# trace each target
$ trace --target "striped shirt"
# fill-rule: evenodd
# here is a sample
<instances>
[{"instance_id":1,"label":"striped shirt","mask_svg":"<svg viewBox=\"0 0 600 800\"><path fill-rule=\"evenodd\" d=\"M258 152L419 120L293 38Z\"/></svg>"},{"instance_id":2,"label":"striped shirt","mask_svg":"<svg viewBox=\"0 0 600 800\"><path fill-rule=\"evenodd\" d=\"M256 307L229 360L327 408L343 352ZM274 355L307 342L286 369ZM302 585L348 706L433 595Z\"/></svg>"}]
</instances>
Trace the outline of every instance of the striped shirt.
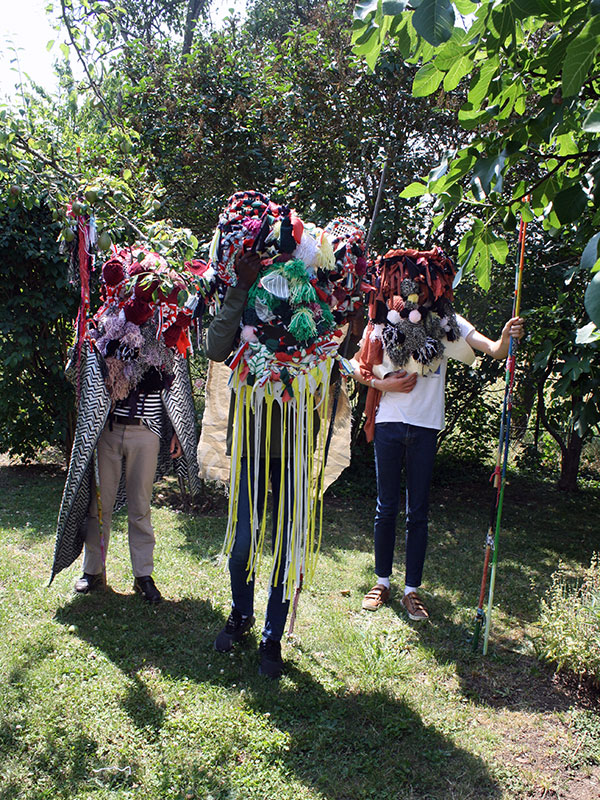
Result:
<instances>
[{"instance_id":1,"label":"striped shirt","mask_svg":"<svg viewBox=\"0 0 600 800\"><path fill-rule=\"evenodd\" d=\"M160 437L161 433L162 410L163 408L160 390L156 390L145 393L140 393L138 399L136 408L133 417L140 420L154 433ZM117 402L113 410L113 414L118 417L130 417L130 406L128 398Z\"/></svg>"}]
</instances>

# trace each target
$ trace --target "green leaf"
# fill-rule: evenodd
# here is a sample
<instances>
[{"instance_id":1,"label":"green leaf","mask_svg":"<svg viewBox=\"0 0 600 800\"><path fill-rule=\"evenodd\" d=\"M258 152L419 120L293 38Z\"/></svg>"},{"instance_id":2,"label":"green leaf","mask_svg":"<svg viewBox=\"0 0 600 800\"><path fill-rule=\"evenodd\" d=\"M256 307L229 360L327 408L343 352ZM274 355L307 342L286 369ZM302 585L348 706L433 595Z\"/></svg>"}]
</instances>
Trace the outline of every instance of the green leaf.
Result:
<instances>
[{"instance_id":1,"label":"green leaf","mask_svg":"<svg viewBox=\"0 0 600 800\"><path fill-rule=\"evenodd\" d=\"M502 172L506 158L506 152L502 151L499 155L495 155L485 158L479 158L476 163L471 182L479 199L483 199L493 191L501 193L502 189Z\"/></svg>"},{"instance_id":2,"label":"green leaf","mask_svg":"<svg viewBox=\"0 0 600 800\"><path fill-rule=\"evenodd\" d=\"M582 126L584 131L594 133L600 133L600 102L598 102L594 108L589 112L584 121Z\"/></svg>"},{"instance_id":3,"label":"green leaf","mask_svg":"<svg viewBox=\"0 0 600 800\"><path fill-rule=\"evenodd\" d=\"M596 273L587 288L585 293L584 302L586 310L590 318L596 325L600 327L600 273Z\"/></svg>"},{"instance_id":4,"label":"green leaf","mask_svg":"<svg viewBox=\"0 0 600 800\"><path fill-rule=\"evenodd\" d=\"M508 245L505 239L498 237L490 243L490 251L493 259L500 264L505 264L509 250Z\"/></svg>"},{"instance_id":5,"label":"green leaf","mask_svg":"<svg viewBox=\"0 0 600 800\"><path fill-rule=\"evenodd\" d=\"M469 15L474 13L477 9L479 4L479 0L455 0L454 5L460 14L465 15Z\"/></svg>"},{"instance_id":6,"label":"green leaf","mask_svg":"<svg viewBox=\"0 0 600 800\"><path fill-rule=\"evenodd\" d=\"M429 95L436 91L444 77L444 73L438 70L433 62L431 62L421 67L415 75L412 90L413 97L424 97Z\"/></svg>"},{"instance_id":7,"label":"green leaf","mask_svg":"<svg viewBox=\"0 0 600 800\"><path fill-rule=\"evenodd\" d=\"M589 239L583 252L579 265L580 269L591 271L598 259L598 247L600 243L600 233L597 233Z\"/></svg>"},{"instance_id":8,"label":"green leaf","mask_svg":"<svg viewBox=\"0 0 600 800\"><path fill-rule=\"evenodd\" d=\"M64 43L60 43L59 47L65 59L68 60L69 58L69 47Z\"/></svg>"},{"instance_id":9,"label":"green leaf","mask_svg":"<svg viewBox=\"0 0 600 800\"><path fill-rule=\"evenodd\" d=\"M562 74L562 91L563 97L570 97L578 94L583 84L587 78L595 61L596 54L600 48L600 17L596 16L589 20L580 33L568 46L565 57Z\"/></svg>"},{"instance_id":10,"label":"green leaf","mask_svg":"<svg viewBox=\"0 0 600 800\"><path fill-rule=\"evenodd\" d=\"M553 199L553 208L561 224L563 225L576 220L580 217L587 207L588 201L587 195L583 191L580 185L577 184L559 192Z\"/></svg>"},{"instance_id":11,"label":"green leaf","mask_svg":"<svg viewBox=\"0 0 600 800\"><path fill-rule=\"evenodd\" d=\"M586 325L578 329L576 336L575 343L584 345L593 343L600 340L600 329L596 326L594 322L591 322Z\"/></svg>"},{"instance_id":12,"label":"green leaf","mask_svg":"<svg viewBox=\"0 0 600 800\"><path fill-rule=\"evenodd\" d=\"M419 197L427 193L428 188L425 184L418 182L414 182L409 185L403 189L399 196L400 198L407 199L415 197Z\"/></svg>"},{"instance_id":13,"label":"green leaf","mask_svg":"<svg viewBox=\"0 0 600 800\"><path fill-rule=\"evenodd\" d=\"M390 16L399 16L405 11L408 4L409 0L382 0L382 14Z\"/></svg>"},{"instance_id":14,"label":"green leaf","mask_svg":"<svg viewBox=\"0 0 600 800\"><path fill-rule=\"evenodd\" d=\"M475 274L478 282L484 291L490 290L491 282L491 254L489 246L489 232L486 228L483 235L478 241L475 247L475 256L477 260L475 267Z\"/></svg>"},{"instance_id":15,"label":"green leaf","mask_svg":"<svg viewBox=\"0 0 600 800\"><path fill-rule=\"evenodd\" d=\"M513 5L516 16L521 19L525 19L531 16L540 16L542 12L540 4L537 0L513 0L512 6Z\"/></svg>"},{"instance_id":16,"label":"green leaf","mask_svg":"<svg viewBox=\"0 0 600 800\"><path fill-rule=\"evenodd\" d=\"M376 13L378 9L379 0L361 0L354 6L354 19L364 21L370 13Z\"/></svg>"},{"instance_id":17,"label":"green leaf","mask_svg":"<svg viewBox=\"0 0 600 800\"><path fill-rule=\"evenodd\" d=\"M55 40L53 39L51 40L49 40L46 45L46 50L49 51L52 49L55 43Z\"/></svg>"},{"instance_id":18,"label":"green leaf","mask_svg":"<svg viewBox=\"0 0 600 800\"><path fill-rule=\"evenodd\" d=\"M472 62L473 57L468 55L473 51L473 46L467 41L465 45L465 35L463 31L458 34L454 33L451 39L439 49L435 59L436 66L443 71L447 71L453 66L456 61L468 56Z\"/></svg>"},{"instance_id":19,"label":"green leaf","mask_svg":"<svg viewBox=\"0 0 600 800\"><path fill-rule=\"evenodd\" d=\"M472 67L472 59L466 56L464 56L455 62L445 75L443 83L445 91L449 92L454 90L458 86L460 82L470 71Z\"/></svg>"},{"instance_id":20,"label":"green leaf","mask_svg":"<svg viewBox=\"0 0 600 800\"><path fill-rule=\"evenodd\" d=\"M436 47L449 40L453 32L455 16L454 9L450 0L423 0L412 16L412 21L415 29L427 42Z\"/></svg>"},{"instance_id":21,"label":"green leaf","mask_svg":"<svg viewBox=\"0 0 600 800\"><path fill-rule=\"evenodd\" d=\"M468 101L474 110L479 109L482 103L487 96L489 87L492 79L495 75L499 68L499 61L497 56L488 59L481 66L477 75L472 82L468 95Z\"/></svg>"}]
</instances>

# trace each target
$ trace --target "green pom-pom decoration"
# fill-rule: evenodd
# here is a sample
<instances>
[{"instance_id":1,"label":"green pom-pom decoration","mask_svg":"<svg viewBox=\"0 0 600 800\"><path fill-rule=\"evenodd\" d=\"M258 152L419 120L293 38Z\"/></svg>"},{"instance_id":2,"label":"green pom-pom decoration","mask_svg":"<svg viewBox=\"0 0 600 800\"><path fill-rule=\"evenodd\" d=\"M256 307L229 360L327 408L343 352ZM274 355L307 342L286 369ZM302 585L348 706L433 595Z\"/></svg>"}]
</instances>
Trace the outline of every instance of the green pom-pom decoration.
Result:
<instances>
[{"instance_id":1,"label":"green pom-pom decoration","mask_svg":"<svg viewBox=\"0 0 600 800\"><path fill-rule=\"evenodd\" d=\"M290 300L292 305L299 306L316 302L318 298L315 289L308 281L304 282L296 281L292 283L290 293Z\"/></svg>"},{"instance_id":2,"label":"green pom-pom decoration","mask_svg":"<svg viewBox=\"0 0 600 800\"><path fill-rule=\"evenodd\" d=\"M317 333L316 324L310 309L304 308L300 308L293 313L289 327L289 331L295 338L299 342L307 342L316 337Z\"/></svg>"},{"instance_id":3,"label":"green pom-pom decoration","mask_svg":"<svg viewBox=\"0 0 600 800\"><path fill-rule=\"evenodd\" d=\"M307 281L308 278L306 266L303 261L297 259L293 259L283 264L283 273L288 280L293 281L297 280L300 281Z\"/></svg>"}]
</instances>

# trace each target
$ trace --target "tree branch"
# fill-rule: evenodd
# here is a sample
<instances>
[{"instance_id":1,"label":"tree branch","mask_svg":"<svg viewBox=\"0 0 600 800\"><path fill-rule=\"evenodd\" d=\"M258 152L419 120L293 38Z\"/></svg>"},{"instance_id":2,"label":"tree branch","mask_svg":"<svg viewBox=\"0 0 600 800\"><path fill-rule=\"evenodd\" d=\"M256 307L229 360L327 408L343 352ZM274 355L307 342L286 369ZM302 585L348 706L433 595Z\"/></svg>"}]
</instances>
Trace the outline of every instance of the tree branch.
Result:
<instances>
[{"instance_id":1,"label":"tree branch","mask_svg":"<svg viewBox=\"0 0 600 800\"><path fill-rule=\"evenodd\" d=\"M65 0L61 0L62 17L67 29L70 40L75 50L89 81L90 85L106 112L109 118L114 125L123 131L123 125L113 115L105 100L103 95L91 74L81 51L75 40L70 22L67 15L65 5Z\"/></svg>"}]
</instances>

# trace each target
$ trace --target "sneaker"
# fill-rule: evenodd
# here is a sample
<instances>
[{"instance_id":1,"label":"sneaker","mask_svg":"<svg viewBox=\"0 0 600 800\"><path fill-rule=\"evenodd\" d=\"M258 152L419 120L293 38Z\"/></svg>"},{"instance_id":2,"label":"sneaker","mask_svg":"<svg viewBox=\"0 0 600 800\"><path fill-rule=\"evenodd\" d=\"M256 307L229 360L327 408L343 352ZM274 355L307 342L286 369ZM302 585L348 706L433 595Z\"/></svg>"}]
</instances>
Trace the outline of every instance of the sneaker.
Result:
<instances>
[{"instance_id":1,"label":"sneaker","mask_svg":"<svg viewBox=\"0 0 600 800\"><path fill-rule=\"evenodd\" d=\"M260 659L259 670L259 674L275 679L279 678L283 671L283 661L281 655L281 642L268 638L264 641L261 641L259 648L259 655Z\"/></svg>"},{"instance_id":2,"label":"sneaker","mask_svg":"<svg viewBox=\"0 0 600 800\"><path fill-rule=\"evenodd\" d=\"M85 594L104 587L104 578L103 574L90 574L84 572L81 578L78 579L75 584L74 589L75 593Z\"/></svg>"},{"instance_id":3,"label":"sneaker","mask_svg":"<svg viewBox=\"0 0 600 800\"><path fill-rule=\"evenodd\" d=\"M389 601L391 592L389 588L381 584L376 584L364 597L362 603L362 608L366 610L376 611L383 605Z\"/></svg>"},{"instance_id":4,"label":"sneaker","mask_svg":"<svg viewBox=\"0 0 600 800\"><path fill-rule=\"evenodd\" d=\"M424 621L429 619L429 614L423 602L417 593L414 591L404 595L401 602L407 612L410 619L416 621Z\"/></svg>"},{"instance_id":5,"label":"sneaker","mask_svg":"<svg viewBox=\"0 0 600 800\"><path fill-rule=\"evenodd\" d=\"M216 638L214 644L215 649L220 652L228 652L233 648L234 644L242 640L249 632L256 619L252 615L244 617L237 609L233 607L225 626L219 633Z\"/></svg>"},{"instance_id":6,"label":"sneaker","mask_svg":"<svg viewBox=\"0 0 600 800\"><path fill-rule=\"evenodd\" d=\"M146 602L153 604L158 604L163 600L160 592L155 585L153 578L150 576L135 577L133 588L135 591L143 596Z\"/></svg>"}]
</instances>

